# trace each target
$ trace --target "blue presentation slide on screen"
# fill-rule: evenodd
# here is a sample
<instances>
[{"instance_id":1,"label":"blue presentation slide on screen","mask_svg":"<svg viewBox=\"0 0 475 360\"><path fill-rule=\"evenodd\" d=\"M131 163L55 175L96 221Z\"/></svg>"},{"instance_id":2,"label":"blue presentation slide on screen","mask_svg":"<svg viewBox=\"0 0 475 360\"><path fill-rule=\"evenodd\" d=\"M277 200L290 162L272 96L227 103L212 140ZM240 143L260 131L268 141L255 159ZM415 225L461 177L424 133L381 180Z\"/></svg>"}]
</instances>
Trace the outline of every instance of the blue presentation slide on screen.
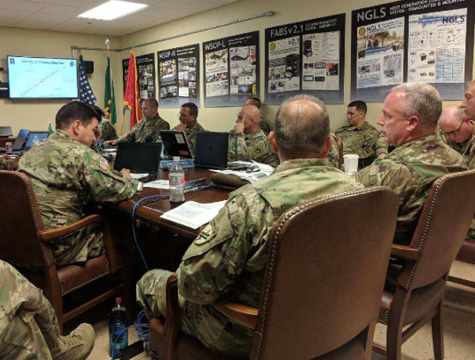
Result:
<instances>
[{"instance_id":1,"label":"blue presentation slide on screen","mask_svg":"<svg viewBox=\"0 0 475 360\"><path fill-rule=\"evenodd\" d=\"M10 92L10 98L24 99L45 98L63 98L72 99L78 97L77 63L75 59L61 59L43 58L23 57L9 56L7 60Z\"/></svg>"}]
</instances>

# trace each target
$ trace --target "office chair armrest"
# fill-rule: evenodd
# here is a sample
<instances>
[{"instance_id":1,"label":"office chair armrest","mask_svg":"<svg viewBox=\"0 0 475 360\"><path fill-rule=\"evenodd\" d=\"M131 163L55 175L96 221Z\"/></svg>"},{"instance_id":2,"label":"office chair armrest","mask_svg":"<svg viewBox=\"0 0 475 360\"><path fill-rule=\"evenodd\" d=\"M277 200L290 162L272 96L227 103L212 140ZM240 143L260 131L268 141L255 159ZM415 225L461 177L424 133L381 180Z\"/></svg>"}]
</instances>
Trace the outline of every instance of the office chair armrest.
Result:
<instances>
[{"instance_id":1,"label":"office chair armrest","mask_svg":"<svg viewBox=\"0 0 475 360\"><path fill-rule=\"evenodd\" d=\"M393 244L391 250L391 256L392 256L405 260L418 260L420 257L420 250L406 246Z\"/></svg>"},{"instance_id":2,"label":"office chair armrest","mask_svg":"<svg viewBox=\"0 0 475 360\"><path fill-rule=\"evenodd\" d=\"M41 241L49 241L72 233L91 224L100 222L104 221L102 215L94 214L96 215L91 215L74 223L60 228L43 231L39 233Z\"/></svg>"},{"instance_id":3,"label":"office chair armrest","mask_svg":"<svg viewBox=\"0 0 475 360\"><path fill-rule=\"evenodd\" d=\"M258 315L258 309L248 306L242 304L225 302L223 301L215 301L212 305L216 310L238 323L250 329L254 330L256 327Z\"/></svg>"}]
</instances>

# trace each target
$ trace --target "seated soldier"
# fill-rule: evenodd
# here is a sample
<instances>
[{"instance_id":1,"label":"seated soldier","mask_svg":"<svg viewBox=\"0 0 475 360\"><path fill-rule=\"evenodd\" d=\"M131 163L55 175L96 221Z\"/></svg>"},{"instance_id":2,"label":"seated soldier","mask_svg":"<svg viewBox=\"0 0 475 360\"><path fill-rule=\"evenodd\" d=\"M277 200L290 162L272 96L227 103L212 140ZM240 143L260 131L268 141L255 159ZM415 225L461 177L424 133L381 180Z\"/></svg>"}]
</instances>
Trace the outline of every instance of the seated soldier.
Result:
<instances>
[{"instance_id":1,"label":"seated soldier","mask_svg":"<svg viewBox=\"0 0 475 360\"><path fill-rule=\"evenodd\" d=\"M193 103L187 103L182 105L179 114L178 113L180 123L172 129L178 131L183 131L184 133L191 152L194 154L196 142L196 131L205 131L203 127L199 124L197 120L198 114L198 107Z\"/></svg>"},{"instance_id":2,"label":"seated soldier","mask_svg":"<svg viewBox=\"0 0 475 360\"><path fill-rule=\"evenodd\" d=\"M5 156L0 157L0 170L16 170L18 167L18 163L20 159L20 158L18 155L17 157L13 159L12 157L8 155L3 155Z\"/></svg>"},{"instance_id":3,"label":"seated soldier","mask_svg":"<svg viewBox=\"0 0 475 360\"><path fill-rule=\"evenodd\" d=\"M379 133L377 129L364 120L367 112L367 107L365 102L361 101L354 101L348 105L347 118L349 125L341 127L334 133L344 143L343 154L355 154L359 155L359 159L358 168L361 169L372 163L376 156L380 154L380 150L387 154L387 149L382 150L376 149L377 144L379 144L378 139Z\"/></svg>"},{"instance_id":4,"label":"seated soldier","mask_svg":"<svg viewBox=\"0 0 475 360\"><path fill-rule=\"evenodd\" d=\"M94 345L95 336L93 327L88 324L81 324L67 336L61 336L55 311L40 289L33 285L13 267L4 261L0 260L0 321L0 359L28 359L81 360L86 359Z\"/></svg>"},{"instance_id":5,"label":"seated soldier","mask_svg":"<svg viewBox=\"0 0 475 360\"><path fill-rule=\"evenodd\" d=\"M382 128L384 139L388 144L397 147L392 152L383 158L375 160L373 164L357 173L357 180L367 187L380 185L389 187L399 196L399 211L394 240L395 244L409 245L418 221L421 212L433 182L445 174L467 170L464 161L460 154L448 147L436 134L437 123L442 109L442 101L437 90L428 84L416 83L405 83L393 88L386 98L382 108L382 113L377 122Z\"/></svg>"},{"instance_id":6,"label":"seated soldier","mask_svg":"<svg viewBox=\"0 0 475 360\"><path fill-rule=\"evenodd\" d=\"M158 103L156 99L152 98L149 98L142 103L143 119L138 122L128 133L116 140L109 140L104 142L104 145L112 145L114 146L121 142L128 143L156 142L161 141L159 131L162 130L169 130L171 125L158 115Z\"/></svg>"},{"instance_id":7,"label":"seated soldier","mask_svg":"<svg viewBox=\"0 0 475 360\"><path fill-rule=\"evenodd\" d=\"M90 147L94 142L99 131L98 125L100 116L88 105L77 101L73 101L62 107L56 115L56 131L45 140L31 149L21 158L18 169L28 176L33 186L42 218L46 229L52 229L69 225L85 217L83 209L88 200L103 202L115 202L128 199L134 196L137 190L137 181L130 178L129 171L124 169L120 173L112 169L106 160L95 152ZM102 233L96 223L73 234L58 239L50 244L58 266L73 263L86 261L88 257L97 257L104 253Z\"/></svg>"},{"instance_id":8,"label":"seated soldier","mask_svg":"<svg viewBox=\"0 0 475 360\"><path fill-rule=\"evenodd\" d=\"M256 106L252 105L246 105L240 111L233 130L229 133L228 160L229 162L238 160L245 161L249 161L253 160L264 164L269 154L270 147L269 140L259 126L260 112Z\"/></svg>"},{"instance_id":9,"label":"seated soldier","mask_svg":"<svg viewBox=\"0 0 475 360\"><path fill-rule=\"evenodd\" d=\"M210 304L219 299L258 307L266 265L268 243L273 227L280 215L293 206L308 200L332 194L362 188L351 177L329 165L325 158L331 147L329 117L325 105L318 99L305 95L300 95L283 102L276 116L275 129L269 136L271 145L280 158L281 163L269 177L245 186L231 193L225 206L203 230L187 250L177 271L180 305L182 309L182 331L200 340L211 351L235 357L249 357L253 338L253 332L216 311ZM165 284L171 272L163 270L152 270L145 274L137 285L137 300L144 308L148 317L166 316Z\"/></svg>"}]
</instances>

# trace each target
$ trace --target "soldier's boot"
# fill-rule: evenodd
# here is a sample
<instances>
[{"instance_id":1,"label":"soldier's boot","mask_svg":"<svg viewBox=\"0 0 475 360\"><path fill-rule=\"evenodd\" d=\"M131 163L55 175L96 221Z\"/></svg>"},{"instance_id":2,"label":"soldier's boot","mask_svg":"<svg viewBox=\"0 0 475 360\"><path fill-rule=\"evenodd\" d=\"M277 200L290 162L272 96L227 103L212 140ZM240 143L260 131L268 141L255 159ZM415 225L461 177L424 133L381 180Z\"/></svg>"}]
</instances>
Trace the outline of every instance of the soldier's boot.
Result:
<instances>
[{"instance_id":1,"label":"soldier's boot","mask_svg":"<svg viewBox=\"0 0 475 360\"><path fill-rule=\"evenodd\" d=\"M88 324L84 323L79 326L67 336L60 336L56 345L50 350L53 360L85 360L93 349L95 338L95 333L93 327Z\"/></svg>"}]
</instances>

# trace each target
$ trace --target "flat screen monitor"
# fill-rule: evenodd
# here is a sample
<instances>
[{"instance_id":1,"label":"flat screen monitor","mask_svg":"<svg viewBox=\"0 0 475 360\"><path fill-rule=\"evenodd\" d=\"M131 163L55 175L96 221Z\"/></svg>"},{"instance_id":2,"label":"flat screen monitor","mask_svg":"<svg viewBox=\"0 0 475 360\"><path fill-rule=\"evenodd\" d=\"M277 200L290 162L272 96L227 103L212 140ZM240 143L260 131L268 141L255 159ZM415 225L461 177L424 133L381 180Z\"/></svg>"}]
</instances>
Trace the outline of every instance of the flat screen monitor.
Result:
<instances>
[{"instance_id":1,"label":"flat screen monitor","mask_svg":"<svg viewBox=\"0 0 475 360\"><path fill-rule=\"evenodd\" d=\"M78 75L77 60L73 59L47 58L15 56L7 56L8 75L9 87L9 97L12 99L73 99L78 98Z\"/></svg>"}]
</instances>

